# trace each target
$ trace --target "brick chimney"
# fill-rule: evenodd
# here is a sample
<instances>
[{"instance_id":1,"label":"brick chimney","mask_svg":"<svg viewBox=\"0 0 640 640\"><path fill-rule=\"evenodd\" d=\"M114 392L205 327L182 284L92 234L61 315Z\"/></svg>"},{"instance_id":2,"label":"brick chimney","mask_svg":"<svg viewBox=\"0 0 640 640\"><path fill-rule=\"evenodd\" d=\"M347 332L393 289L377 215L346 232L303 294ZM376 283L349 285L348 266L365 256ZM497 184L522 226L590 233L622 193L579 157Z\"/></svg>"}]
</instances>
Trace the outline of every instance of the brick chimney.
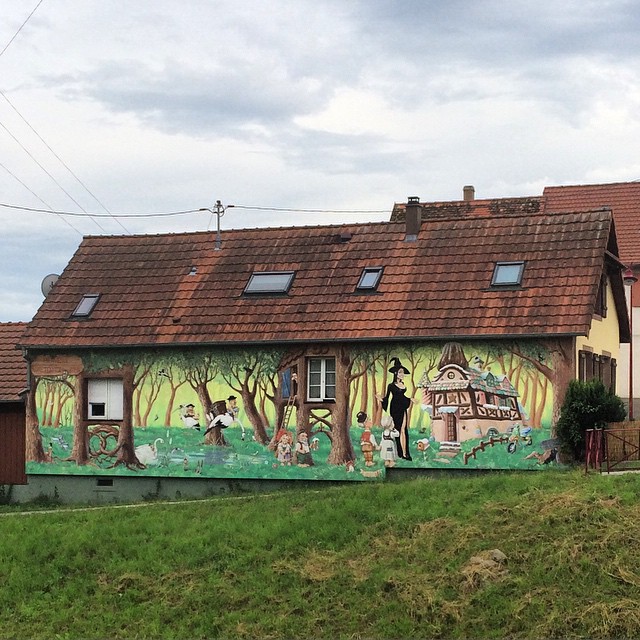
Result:
<instances>
[{"instance_id":1,"label":"brick chimney","mask_svg":"<svg viewBox=\"0 0 640 640\"><path fill-rule=\"evenodd\" d=\"M463 200L469 202L469 201L473 201L475 197L475 189L473 185L467 185L463 187Z\"/></svg>"},{"instance_id":2,"label":"brick chimney","mask_svg":"<svg viewBox=\"0 0 640 640\"><path fill-rule=\"evenodd\" d=\"M413 196L408 198L408 201L406 205L406 211L405 215L406 225L406 230L405 241L411 242L416 240L421 227L422 208L419 197Z\"/></svg>"}]
</instances>

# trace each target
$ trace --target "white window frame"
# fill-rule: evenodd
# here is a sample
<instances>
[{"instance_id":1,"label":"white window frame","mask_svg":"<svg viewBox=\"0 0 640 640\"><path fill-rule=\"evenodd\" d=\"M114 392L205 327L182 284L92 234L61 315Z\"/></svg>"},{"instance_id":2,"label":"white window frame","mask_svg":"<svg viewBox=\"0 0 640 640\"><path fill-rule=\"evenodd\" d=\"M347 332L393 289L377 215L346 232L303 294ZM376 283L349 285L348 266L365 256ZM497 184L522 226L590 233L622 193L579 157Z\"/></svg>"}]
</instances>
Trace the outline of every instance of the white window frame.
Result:
<instances>
[{"instance_id":1,"label":"white window frame","mask_svg":"<svg viewBox=\"0 0 640 640\"><path fill-rule=\"evenodd\" d=\"M87 418L90 420L111 420L118 421L123 420L124 410L124 393L123 380L120 378L93 378L87 380Z\"/></svg>"},{"instance_id":2,"label":"white window frame","mask_svg":"<svg viewBox=\"0 0 640 640\"><path fill-rule=\"evenodd\" d=\"M336 357L314 357L307 360L307 402L314 402L335 401L336 381Z\"/></svg>"}]
</instances>

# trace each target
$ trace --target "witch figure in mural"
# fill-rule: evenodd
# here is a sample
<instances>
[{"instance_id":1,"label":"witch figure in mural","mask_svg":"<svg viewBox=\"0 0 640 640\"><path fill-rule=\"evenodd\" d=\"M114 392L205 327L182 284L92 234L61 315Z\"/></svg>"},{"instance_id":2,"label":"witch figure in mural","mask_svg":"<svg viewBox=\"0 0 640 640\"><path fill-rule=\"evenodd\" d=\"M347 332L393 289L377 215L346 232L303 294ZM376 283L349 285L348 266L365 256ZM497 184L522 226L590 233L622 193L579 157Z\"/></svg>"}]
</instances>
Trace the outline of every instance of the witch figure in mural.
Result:
<instances>
[{"instance_id":1,"label":"witch figure in mural","mask_svg":"<svg viewBox=\"0 0 640 640\"><path fill-rule=\"evenodd\" d=\"M389 413L393 421L394 426L400 436L396 439L397 447L398 457L408 461L412 460L409 449L408 414L408 409L412 402L418 402L406 396L407 387L404 382L405 375L410 373L408 369L401 364L399 358L392 358L392 366L388 371L393 374L393 381L388 385L385 397L377 396L378 399L382 404L383 409Z\"/></svg>"}]
</instances>

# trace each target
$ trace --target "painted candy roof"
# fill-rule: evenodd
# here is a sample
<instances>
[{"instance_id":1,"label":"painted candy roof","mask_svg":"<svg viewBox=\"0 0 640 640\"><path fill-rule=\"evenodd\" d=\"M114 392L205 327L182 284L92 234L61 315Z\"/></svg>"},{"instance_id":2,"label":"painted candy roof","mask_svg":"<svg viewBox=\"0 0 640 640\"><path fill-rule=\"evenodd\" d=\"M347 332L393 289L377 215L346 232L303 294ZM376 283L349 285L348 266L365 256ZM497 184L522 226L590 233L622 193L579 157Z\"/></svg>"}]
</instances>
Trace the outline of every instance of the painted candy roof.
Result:
<instances>
[{"instance_id":1,"label":"painted candy roof","mask_svg":"<svg viewBox=\"0 0 640 640\"><path fill-rule=\"evenodd\" d=\"M21 400L19 395L27 386L27 366L20 350L16 347L26 327L26 323L0 323L0 402L12 402Z\"/></svg>"},{"instance_id":2,"label":"painted candy roof","mask_svg":"<svg viewBox=\"0 0 640 640\"><path fill-rule=\"evenodd\" d=\"M611 213L603 210L547 215L531 206L476 215L462 212L430 216L427 210L416 242L405 241L405 223L380 223L327 226L231 230L222 232L222 248L216 252L214 234L207 232L159 235L86 237L29 326L21 343L33 347L71 347L356 340L425 339L586 334L589 330L606 249L610 245ZM242 294L253 271L295 271L291 287L286 295L250 296ZM521 288L498 289L490 287L495 261L526 261ZM385 267L377 290L370 293L355 290L365 267ZM98 304L87 319L70 318L84 294L99 294Z\"/></svg>"},{"instance_id":3,"label":"painted candy roof","mask_svg":"<svg viewBox=\"0 0 640 640\"><path fill-rule=\"evenodd\" d=\"M454 364L444 366L435 381L424 384L425 388L431 391L460 390L464 390L470 387L473 389L492 393L502 396L517 397L519 394L505 375L496 375L488 371L482 371L472 368L466 369ZM444 378L445 371L452 368L460 372L464 379L450 380Z\"/></svg>"}]
</instances>

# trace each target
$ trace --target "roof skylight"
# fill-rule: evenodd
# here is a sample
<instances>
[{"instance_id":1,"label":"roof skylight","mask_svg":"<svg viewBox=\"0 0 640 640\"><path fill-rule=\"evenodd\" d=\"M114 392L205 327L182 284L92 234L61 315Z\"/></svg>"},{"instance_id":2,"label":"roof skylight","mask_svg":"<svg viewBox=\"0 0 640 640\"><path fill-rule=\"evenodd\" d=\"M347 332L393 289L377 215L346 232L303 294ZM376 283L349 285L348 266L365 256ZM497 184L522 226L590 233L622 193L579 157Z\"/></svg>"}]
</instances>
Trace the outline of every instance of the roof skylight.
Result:
<instances>
[{"instance_id":1,"label":"roof skylight","mask_svg":"<svg viewBox=\"0 0 640 640\"><path fill-rule=\"evenodd\" d=\"M294 271L274 271L272 272L254 272L251 276L247 285L244 291L245 294L278 294L287 293L291 286L295 273Z\"/></svg>"},{"instance_id":2,"label":"roof skylight","mask_svg":"<svg viewBox=\"0 0 640 640\"><path fill-rule=\"evenodd\" d=\"M516 261L512 262L496 262L491 283L492 286L514 286L521 285L524 268L524 261Z\"/></svg>"},{"instance_id":3,"label":"roof skylight","mask_svg":"<svg viewBox=\"0 0 640 640\"><path fill-rule=\"evenodd\" d=\"M73 317L88 317L93 310L101 294L85 294L80 301L71 315Z\"/></svg>"},{"instance_id":4,"label":"roof skylight","mask_svg":"<svg viewBox=\"0 0 640 640\"><path fill-rule=\"evenodd\" d=\"M380 281L383 270L383 267L373 267L370 268L366 267L363 270L356 289L368 291L376 290Z\"/></svg>"}]
</instances>

